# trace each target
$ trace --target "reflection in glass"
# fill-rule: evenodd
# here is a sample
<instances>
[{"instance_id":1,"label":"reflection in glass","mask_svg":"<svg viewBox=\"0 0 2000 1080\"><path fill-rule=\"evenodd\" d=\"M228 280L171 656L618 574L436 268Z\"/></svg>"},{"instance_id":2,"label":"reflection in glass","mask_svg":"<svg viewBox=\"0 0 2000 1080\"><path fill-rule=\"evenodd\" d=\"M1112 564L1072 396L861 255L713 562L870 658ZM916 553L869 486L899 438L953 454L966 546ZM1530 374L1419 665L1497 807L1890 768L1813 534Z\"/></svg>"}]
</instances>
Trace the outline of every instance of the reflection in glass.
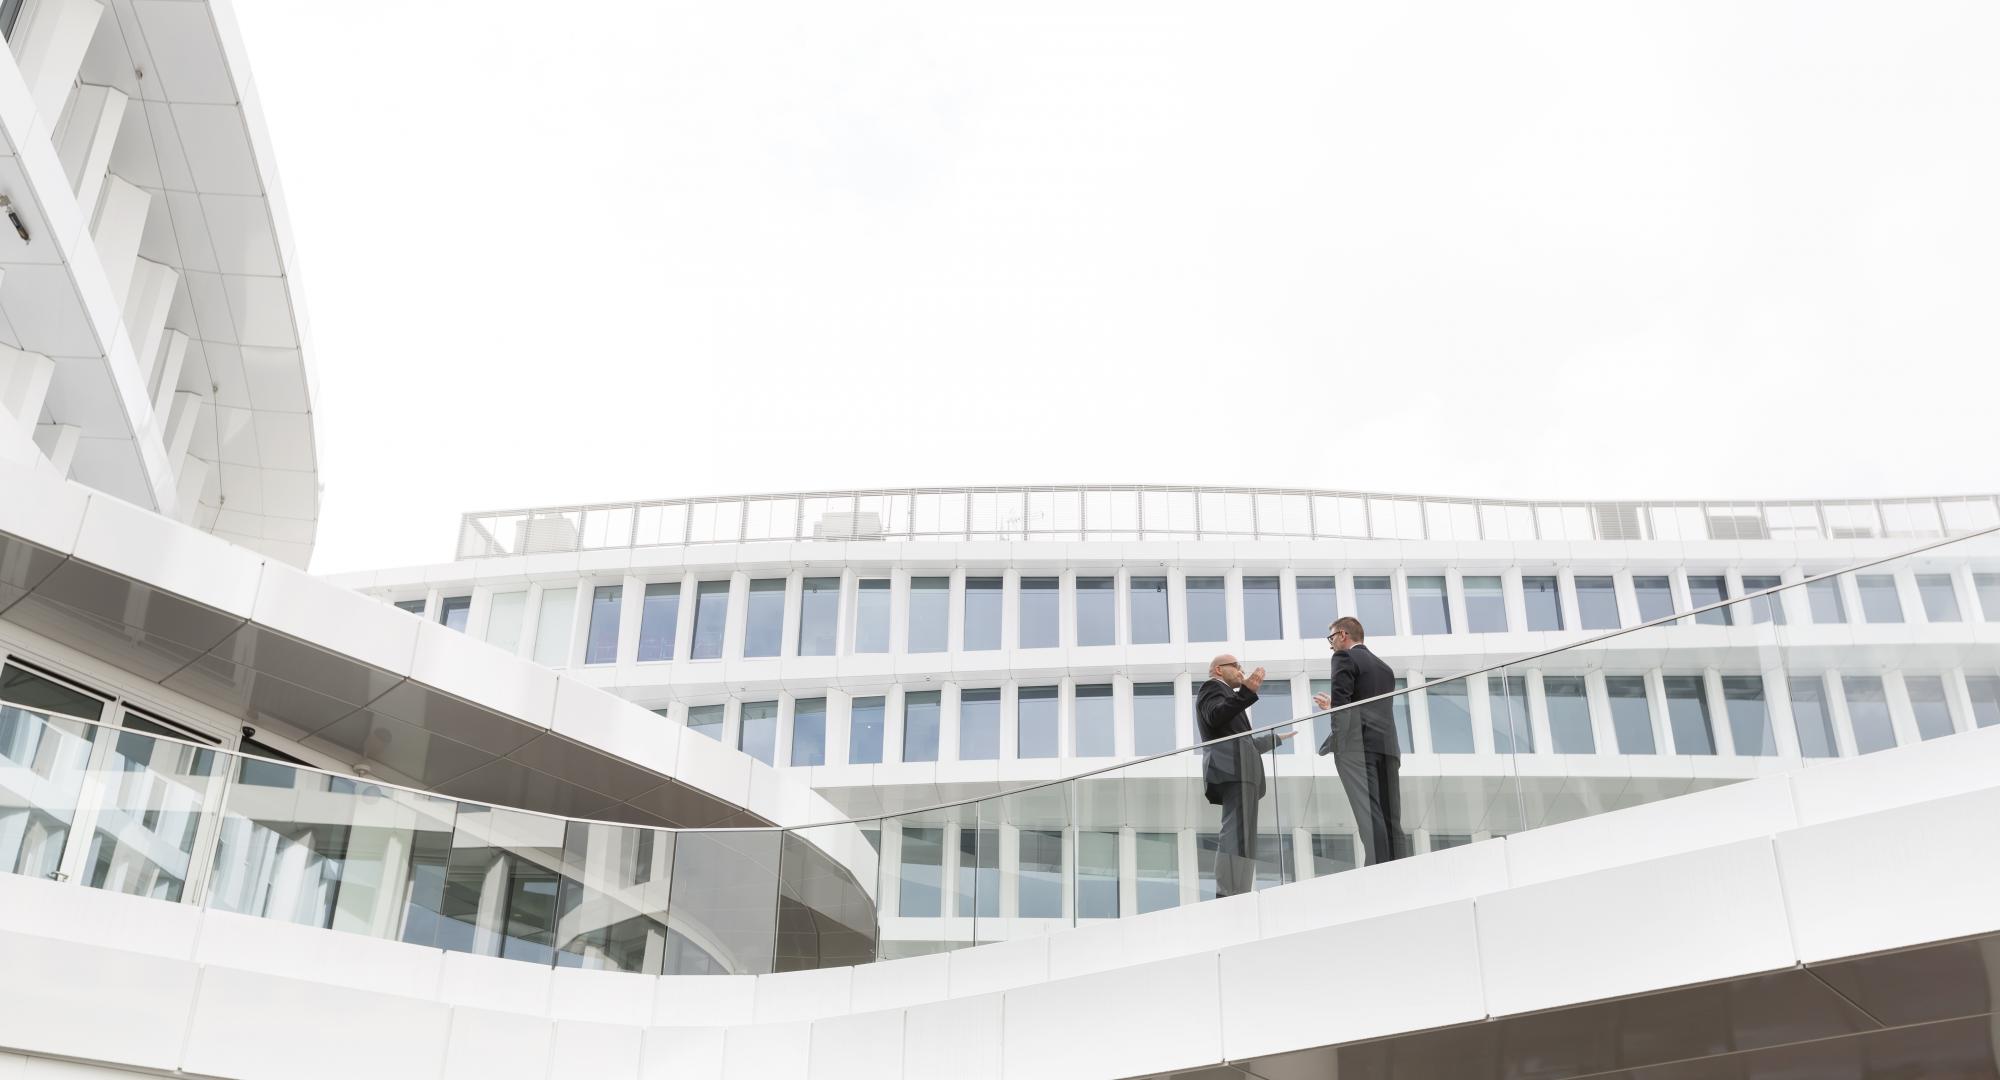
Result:
<instances>
[{"instance_id":1,"label":"reflection in glass","mask_svg":"<svg viewBox=\"0 0 2000 1080\"><path fill-rule=\"evenodd\" d=\"M1463 579L1468 629L1472 633L1498 633L1508 631L1502 579L1498 576L1468 576Z\"/></svg>"},{"instance_id":2,"label":"reflection in glass","mask_svg":"<svg viewBox=\"0 0 2000 1080\"><path fill-rule=\"evenodd\" d=\"M767 974L774 970L781 832L763 831L683 831L676 836L671 894L668 910L669 934L663 974Z\"/></svg>"},{"instance_id":3,"label":"reflection in glass","mask_svg":"<svg viewBox=\"0 0 2000 1080\"><path fill-rule=\"evenodd\" d=\"M556 966L654 974L663 966L669 933L665 910L672 876L674 832L572 820L567 826L558 899Z\"/></svg>"},{"instance_id":4,"label":"reflection in glass","mask_svg":"<svg viewBox=\"0 0 2000 1080\"><path fill-rule=\"evenodd\" d=\"M1903 614L1893 575L1885 574L1861 574L1854 577L1861 600L1864 620L1870 623L1894 624L1903 622Z\"/></svg>"},{"instance_id":5,"label":"reflection in glass","mask_svg":"<svg viewBox=\"0 0 2000 1080\"><path fill-rule=\"evenodd\" d=\"M1298 715L1293 709L1291 680L1283 677L1270 677L1259 691L1259 701L1250 709L1249 718L1253 727L1262 728L1279 724ZM1295 738L1278 743L1272 752L1282 754L1299 752L1299 741ZM1289 729L1280 729L1280 734Z\"/></svg>"},{"instance_id":6,"label":"reflection in glass","mask_svg":"<svg viewBox=\"0 0 2000 1080\"><path fill-rule=\"evenodd\" d=\"M1813 623L1818 624L1841 624L1847 621L1844 605L1838 585L1838 580L1833 577L1808 583L1806 590Z\"/></svg>"},{"instance_id":7,"label":"reflection in glass","mask_svg":"<svg viewBox=\"0 0 2000 1080\"><path fill-rule=\"evenodd\" d=\"M1790 702L1799 741L1801 755L1808 758L1837 756L1837 746L1832 719L1827 704L1824 682L1818 677L1791 677L1788 684Z\"/></svg>"},{"instance_id":8,"label":"reflection in glass","mask_svg":"<svg viewBox=\"0 0 2000 1080\"><path fill-rule=\"evenodd\" d=\"M1074 693L1075 755L1081 757L1111 757L1116 755L1114 723L1113 688L1110 684L1076 686Z\"/></svg>"},{"instance_id":9,"label":"reflection in glass","mask_svg":"<svg viewBox=\"0 0 2000 1080\"><path fill-rule=\"evenodd\" d=\"M876 764L882 761L886 715L886 698L881 696L855 697L851 702L849 764Z\"/></svg>"},{"instance_id":10,"label":"reflection in glass","mask_svg":"<svg viewBox=\"0 0 2000 1080\"><path fill-rule=\"evenodd\" d=\"M1188 641L1193 642L1217 642L1227 640L1224 577L1187 577L1186 584L1188 623Z\"/></svg>"},{"instance_id":11,"label":"reflection in glass","mask_svg":"<svg viewBox=\"0 0 2000 1080\"><path fill-rule=\"evenodd\" d=\"M936 917L942 914L943 828L918 826L902 826L898 910L903 917Z\"/></svg>"},{"instance_id":12,"label":"reflection in glass","mask_svg":"<svg viewBox=\"0 0 2000 1080\"><path fill-rule=\"evenodd\" d=\"M1587 754L1595 752L1594 738L1586 695L1585 680L1580 676L1545 676L1543 681L1552 752L1560 754Z\"/></svg>"},{"instance_id":13,"label":"reflection in glass","mask_svg":"<svg viewBox=\"0 0 2000 1080\"><path fill-rule=\"evenodd\" d=\"M1419 635L1444 634L1452 633L1444 578L1440 576L1411 576L1407 581L1411 618L1412 633Z\"/></svg>"},{"instance_id":14,"label":"reflection in glass","mask_svg":"<svg viewBox=\"0 0 2000 1080\"><path fill-rule=\"evenodd\" d=\"M1607 675L1605 681L1610 712L1619 752L1625 754L1652 754L1657 753L1652 715L1644 676L1637 675L1623 676Z\"/></svg>"},{"instance_id":15,"label":"reflection in glass","mask_svg":"<svg viewBox=\"0 0 2000 1080\"><path fill-rule=\"evenodd\" d=\"M679 609L680 583L648 583L645 587L642 605L637 656L638 661L665 661L673 659Z\"/></svg>"},{"instance_id":16,"label":"reflection in glass","mask_svg":"<svg viewBox=\"0 0 2000 1080\"><path fill-rule=\"evenodd\" d=\"M1635 598L1638 606L1639 616L1642 622L1651 622L1673 615L1675 608L1669 576L1634 576Z\"/></svg>"},{"instance_id":17,"label":"reflection in glass","mask_svg":"<svg viewBox=\"0 0 2000 1080\"><path fill-rule=\"evenodd\" d=\"M687 728L691 731L701 734L718 742L722 740L725 720L725 705L719 703L707 705L690 706L687 713Z\"/></svg>"},{"instance_id":18,"label":"reflection in glass","mask_svg":"<svg viewBox=\"0 0 2000 1080\"><path fill-rule=\"evenodd\" d=\"M1000 905L999 830L961 827L959 831L959 857L957 879L957 914L961 917L997 917Z\"/></svg>"},{"instance_id":19,"label":"reflection in glass","mask_svg":"<svg viewBox=\"0 0 2000 1080\"><path fill-rule=\"evenodd\" d=\"M1762 676L1723 676L1721 680L1725 705L1730 723L1735 752L1739 756L1774 756L1777 750L1765 698L1765 688Z\"/></svg>"},{"instance_id":20,"label":"reflection in glass","mask_svg":"<svg viewBox=\"0 0 2000 1080\"><path fill-rule=\"evenodd\" d=\"M1299 637L1314 638L1326 635L1332 622L1337 618L1337 582L1334 576L1301 576L1296 579L1296 594L1300 624Z\"/></svg>"},{"instance_id":21,"label":"reflection in glass","mask_svg":"<svg viewBox=\"0 0 2000 1080\"><path fill-rule=\"evenodd\" d=\"M1310 837L1314 877L1325 876L1353 869L1357 866L1355 841L1352 836L1345 834L1315 833Z\"/></svg>"},{"instance_id":22,"label":"reflection in glass","mask_svg":"<svg viewBox=\"0 0 2000 1080\"><path fill-rule=\"evenodd\" d=\"M1715 752L1708 705L1706 700L1702 675L1670 675L1663 677L1669 724L1673 739L1675 753L1683 755L1709 755Z\"/></svg>"},{"instance_id":23,"label":"reflection in glass","mask_svg":"<svg viewBox=\"0 0 2000 1080\"><path fill-rule=\"evenodd\" d=\"M1170 683L1135 684L1133 701L1135 754L1142 756L1164 753L1180 745L1176 712L1174 684Z\"/></svg>"},{"instance_id":24,"label":"reflection in glass","mask_svg":"<svg viewBox=\"0 0 2000 1080\"><path fill-rule=\"evenodd\" d=\"M820 697L795 699L789 765L794 766L815 766L825 764L826 698Z\"/></svg>"},{"instance_id":25,"label":"reflection in glass","mask_svg":"<svg viewBox=\"0 0 2000 1080\"><path fill-rule=\"evenodd\" d=\"M515 652L520 643L520 635L525 616L526 590L516 590L508 592L494 594L490 600L487 621L483 636L485 641L509 653Z\"/></svg>"},{"instance_id":26,"label":"reflection in glass","mask_svg":"<svg viewBox=\"0 0 2000 1080\"><path fill-rule=\"evenodd\" d=\"M1017 758L1056 758L1059 753L1059 688L1055 686L1022 687L1018 692L1017 738Z\"/></svg>"},{"instance_id":27,"label":"reflection in glass","mask_svg":"<svg viewBox=\"0 0 2000 1080\"><path fill-rule=\"evenodd\" d=\"M751 580L749 584L743 652L744 657L774 657L780 655L785 608L786 579L781 578Z\"/></svg>"},{"instance_id":28,"label":"reflection in glass","mask_svg":"<svg viewBox=\"0 0 2000 1080\"><path fill-rule=\"evenodd\" d=\"M1916 581L1920 598L1925 611L1927 621L1934 623L1959 622L1962 618L1952 577L1949 573L1916 574Z\"/></svg>"},{"instance_id":29,"label":"reflection in glass","mask_svg":"<svg viewBox=\"0 0 2000 1080\"><path fill-rule=\"evenodd\" d=\"M1284 637L1280 599L1280 579L1275 576L1245 576L1243 580L1245 640L1276 640Z\"/></svg>"},{"instance_id":30,"label":"reflection in glass","mask_svg":"<svg viewBox=\"0 0 2000 1080\"><path fill-rule=\"evenodd\" d=\"M1398 633L1391 578L1384 576L1357 576L1354 580L1356 597L1357 617L1362 624L1365 635L1375 637L1394 636Z\"/></svg>"},{"instance_id":31,"label":"reflection in glass","mask_svg":"<svg viewBox=\"0 0 2000 1080\"><path fill-rule=\"evenodd\" d=\"M1115 579L1111 577L1080 577L1076 579L1077 644L1084 647L1116 644L1115 607Z\"/></svg>"},{"instance_id":32,"label":"reflection in glass","mask_svg":"<svg viewBox=\"0 0 2000 1080\"><path fill-rule=\"evenodd\" d=\"M948 647L950 584L949 577L913 577L910 583L908 641L908 651L912 653L944 652Z\"/></svg>"},{"instance_id":33,"label":"reflection in glass","mask_svg":"<svg viewBox=\"0 0 2000 1080\"><path fill-rule=\"evenodd\" d=\"M1857 753L1864 754L1891 748L1897 744L1882 678L1878 676L1844 675L1841 680L1855 737Z\"/></svg>"},{"instance_id":34,"label":"reflection in glass","mask_svg":"<svg viewBox=\"0 0 2000 1080\"><path fill-rule=\"evenodd\" d=\"M967 577L965 585L964 612L964 649L968 651L994 650L1001 648L1001 630L1003 579L998 577Z\"/></svg>"},{"instance_id":35,"label":"reflection in glass","mask_svg":"<svg viewBox=\"0 0 2000 1080\"><path fill-rule=\"evenodd\" d=\"M1397 729L1400 753L1408 754L1413 752L1413 744L1409 711L1409 695L1401 692L1407 689L1407 678L1396 678L1395 688L1398 692L1391 700L1393 718Z\"/></svg>"},{"instance_id":36,"label":"reflection in glass","mask_svg":"<svg viewBox=\"0 0 2000 1080\"><path fill-rule=\"evenodd\" d=\"M800 622L797 648L799 656L831 656L836 654L840 581L839 577L810 577L802 581Z\"/></svg>"},{"instance_id":37,"label":"reflection in glass","mask_svg":"<svg viewBox=\"0 0 2000 1080\"><path fill-rule=\"evenodd\" d=\"M1522 580L1527 624L1527 628L1532 631L1560 631L1565 629L1560 605L1559 578L1551 576L1524 576Z\"/></svg>"},{"instance_id":38,"label":"reflection in glass","mask_svg":"<svg viewBox=\"0 0 2000 1080\"><path fill-rule=\"evenodd\" d=\"M1587 630L1611 630L1620 628L1621 624L1618 609L1614 577L1607 575L1590 576L1580 575L1574 578L1581 628Z\"/></svg>"},{"instance_id":39,"label":"reflection in glass","mask_svg":"<svg viewBox=\"0 0 2000 1080\"><path fill-rule=\"evenodd\" d=\"M1763 624L1786 625L1782 594L1774 594L1751 599L1749 606L1752 624ZM1744 593L1748 595L1779 587L1782 579L1777 575L1744 575L1743 580Z\"/></svg>"},{"instance_id":40,"label":"reflection in glass","mask_svg":"<svg viewBox=\"0 0 2000 1080\"><path fill-rule=\"evenodd\" d=\"M1689 575L1688 580L1691 607L1696 608L1721 602L1728 599L1725 577L1720 575ZM1732 625L1733 619L1731 607L1721 607L1698 613L1695 617L1696 624L1721 625Z\"/></svg>"},{"instance_id":41,"label":"reflection in glass","mask_svg":"<svg viewBox=\"0 0 2000 1080\"><path fill-rule=\"evenodd\" d=\"M1136 645L1167 643L1170 639L1167 585L1166 577L1132 577L1130 588L1130 607L1132 643Z\"/></svg>"},{"instance_id":42,"label":"reflection in glass","mask_svg":"<svg viewBox=\"0 0 2000 1080\"><path fill-rule=\"evenodd\" d=\"M959 760L996 760L999 756L1000 692L998 688L965 689L960 693Z\"/></svg>"},{"instance_id":43,"label":"reflection in glass","mask_svg":"<svg viewBox=\"0 0 2000 1080\"><path fill-rule=\"evenodd\" d=\"M1947 703L1942 677L1933 675L1923 676L1909 675L1905 677L1905 685L1910 700L1918 734L1921 739L1928 740L1952 734L1954 730L1950 709Z\"/></svg>"},{"instance_id":44,"label":"reflection in glass","mask_svg":"<svg viewBox=\"0 0 2000 1080\"><path fill-rule=\"evenodd\" d=\"M181 900L192 866L197 834L204 818L203 805L220 781L217 751L153 738L130 731L117 732L110 757L99 774L99 806L86 859L85 883L94 888L172 901Z\"/></svg>"},{"instance_id":45,"label":"reflection in glass","mask_svg":"<svg viewBox=\"0 0 2000 1080\"><path fill-rule=\"evenodd\" d=\"M767 765L773 764L775 755L778 703L774 701L743 702L740 708L739 749Z\"/></svg>"},{"instance_id":46,"label":"reflection in glass","mask_svg":"<svg viewBox=\"0 0 2000 1080\"><path fill-rule=\"evenodd\" d=\"M1060 577L1023 577L1020 582L1019 627L1020 648L1053 648L1060 646Z\"/></svg>"},{"instance_id":47,"label":"reflection in glass","mask_svg":"<svg viewBox=\"0 0 2000 1080\"><path fill-rule=\"evenodd\" d=\"M471 603L471 596L442 597L439 622L448 628L461 632L465 632Z\"/></svg>"},{"instance_id":48,"label":"reflection in glass","mask_svg":"<svg viewBox=\"0 0 2000 1080\"><path fill-rule=\"evenodd\" d=\"M1019 830L1018 914L1024 918L1058 918L1062 917L1063 869L1063 831L1058 829L1024 829Z\"/></svg>"},{"instance_id":49,"label":"reflection in glass","mask_svg":"<svg viewBox=\"0 0 2000 1080\"><path fill-rule=\"evenodd\" d=\"M1976 573L1973 575L1976 594L1985 622L2000 622L2000 573Z\"/></svg>"},{"instance_id":50,"label":"reflection in glass","mask_svg":"<svg viewBox=\"0 0 2000 1080\"><path fill-rule=\"evenodd\" d=\"M1078 851L1075 908L1078 919L1119 917L1119 833L1110 831L1083 830L1077 833Z\"/></svg>"},{"instance_id":51,"label":"reflection in glass","mask_svg":"<svg viewBox=\"0 0 2000 1080\"><path fill-rule=\"evenodd\" d=\"M692 651L692 659L717 659L721 657L725 633L730 582L726 581L705 581L697 584Z\"/></svg>"},{"instance_id":52,"label":"reflection in glass","mask_svg":"<svg viewBox=\"0 0 2000 1080\"><path fill-rule=\"evenodd\" d=\"M857 584L854 652L866 654L885 653L889 651L891 583L888 579L862 579Z\"/></svg>"},{"instance_id":53,"label":"reflection in glass","mask_svg":"<svg viewBox=\"0 0 2000 1080\"><path fill-rule=\"evenodd\" d=\"M565 666L569 659L569 645L571 641L571 620L576 601L577 589L572 587L559 589L545 589L541 594L533 654L533 660L545 666Z\"/></svg>"},{"instance_id":54,"label":"reflection in glass","mask_svg":"<svg viewBox=\"0 0 2000 1080\"><path fill-rule=\"evenodd\" d=\"M18 874L45 878L58 871L75 817L93 743L99 730L77 720L49 716L12 705L0 705L0 867ZM10 698L42 698L96 715L102 703L89 699L68 701L69 691L16 668L8 667L3 689Z\"/></svg>"},{"instance_id":55,"label":"reflection in glass","mask_svg":"<svg viewBox=\"0 0 2000 1080\"><path fill-rule=\"evenodd\" d=\"M1489 707L1495 752L1504 754L1533 752L1532 727L1529 719L1526 677L1521 675L1489 675Z\"/></svg>"},{"instance_id":56,"label":"reflection in glass","mask_svg":"<svg viewBox=\"0 0 2000 1080\"><path fill-rule=\"evenodd\" d=\"M935 691L907 692L904 697L904 739L902 761L907 762L933 762L937 760L940 723L940 691Z\"/></svg>"},{"instance_id":57,"label":"reflection in glass","mask_svg":"<svg viewBox=\"0 0 2000 1080\"><path fill-rule=\"evenodd\" d=\"M1428 709L1433 752L1441 754L1468 754L1474 752L1474 746L1467 688L1464 679L1433 686L1425 691Z\"/></svg>"},{"instance_id":58,"label":"reflection in glass","mask_svg":"<svg viewBox=\"0 0 2000 1080\"><path fill-rule=\"evenodd\" d=\"M596 586L593 591L586 642L585 664L608 664L616 661L620 617L623 591L622 586Z\"/></svg>"},{"instance_id":59,"label":"reflection in glass","mask_svg":"<svg viewBox=\"0 0 2000 1080\"><path fill-rule=\"evenodd\" d=\"M1974 727L1985 727L2000 724L2000 676L1966 676L1966 681L1973 714Z\"/></svg>"},{"instance_id":60,"label":"reflection in glass","mask_svg":"<svg viewBox=\"0 0 2000 1080\"><path fill-rule=\"evenodd\" d=\"M1137 910L1140 914L1179 906L1181 899L1180 874L1180 835L1172 832L1140 832L1135 834L1136 890Z\"/></svg>"},{"instance_id":61,"label":"reflection in glass","mask_svg":"<svg viewBox=\"0 0 2000 1080\"><path fill-rule=\"evenodd\" d=\"M782 833L781 860L774 969L780 972L869 963L878 956L878 913L873 897L856 882L853 872L828 855L814 839L823 839L835 851L844 839L845 825Z\"/></svg>"}]
</instances>

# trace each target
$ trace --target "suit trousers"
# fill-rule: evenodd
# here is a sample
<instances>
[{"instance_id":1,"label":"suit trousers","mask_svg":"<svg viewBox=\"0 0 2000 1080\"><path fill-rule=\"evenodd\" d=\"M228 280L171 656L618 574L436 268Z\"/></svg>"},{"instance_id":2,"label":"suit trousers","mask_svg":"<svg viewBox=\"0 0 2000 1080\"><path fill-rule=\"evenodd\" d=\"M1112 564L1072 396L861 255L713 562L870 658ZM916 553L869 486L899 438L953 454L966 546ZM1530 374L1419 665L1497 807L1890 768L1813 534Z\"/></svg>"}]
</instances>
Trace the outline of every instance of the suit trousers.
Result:
<instances>
[{"instance_id":1,"label":"suit trousers","mask_svg":"<svg viewBox=\"0 0 2000 1080\"><path fill-rule=\"evenodd\" d=\"M1254 891L1258 843L1258 793L1252 785L1239 782L1219 784L1223 796L1216 868L1217 896L1231 896Z\"/></svg>"},{"instance_id":2,"label":"suit trousers","mask_svg":"<svg viewBox=\"0 0 2000 1080\"><path fill-rule=\"evenodd\" d=\"M1342 747L1335 750L1336 767L1357 823L1360 838L1365 848L1366 864L1373 865L1409 855L1407 843L1400 825L1400 756L1357 747Z\"/></svg>"}]
</instances>

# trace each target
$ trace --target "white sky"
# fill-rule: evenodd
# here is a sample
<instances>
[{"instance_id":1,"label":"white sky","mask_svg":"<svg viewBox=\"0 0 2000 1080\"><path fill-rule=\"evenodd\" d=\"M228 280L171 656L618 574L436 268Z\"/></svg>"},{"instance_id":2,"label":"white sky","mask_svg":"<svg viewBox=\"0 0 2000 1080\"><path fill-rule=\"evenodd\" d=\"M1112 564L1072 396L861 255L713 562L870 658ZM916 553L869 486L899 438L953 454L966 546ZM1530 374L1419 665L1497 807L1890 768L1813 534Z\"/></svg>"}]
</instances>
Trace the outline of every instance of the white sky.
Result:
<instances>
[{"instance_id":1,"label":"white sky","mask_svg":"<svg viewBox=\"0 0 2000 1080\"><path fill-rule=\"evenodd\" d=\"M1832 495L1994 490L2000 381L2000 7L1987 3L1518 3L908 2L406 0L379 10L293 0L236 0L287 191L316 351L323 507L316 572L446 560L463 510L816 487L1023 482L1208 482L1538 497Z\"/></svg>"}]
</instances>

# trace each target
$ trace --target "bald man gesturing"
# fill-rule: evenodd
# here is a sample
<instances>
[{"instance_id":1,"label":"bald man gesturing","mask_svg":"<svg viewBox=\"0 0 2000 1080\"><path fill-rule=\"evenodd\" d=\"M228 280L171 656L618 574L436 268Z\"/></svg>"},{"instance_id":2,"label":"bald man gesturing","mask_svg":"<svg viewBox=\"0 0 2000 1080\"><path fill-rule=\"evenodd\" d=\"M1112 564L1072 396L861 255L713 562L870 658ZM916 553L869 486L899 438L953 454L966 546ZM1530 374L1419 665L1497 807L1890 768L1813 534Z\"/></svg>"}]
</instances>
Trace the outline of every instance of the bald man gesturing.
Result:
<instances>
[{"instance_id":1,"label":"bald man gesturing","mask_svg":"<svg viewBox=\"0 0 2000 1080\"><path fill-rule=\"evenodd\" d=\"M1207 801L1222 807L1216 874L1218 896L1231 896L1254 889L1258 839L1258 803L1267 785L1260 756L1293 734L1289 730L1283 734L1260 734L1210 746L1204 748L1203 780ZM1199 733L1204 743L1251 730L1247 710L1256 700L1266 672L1260 667L1247 674L1235 657L1224 653L1212 659L1206 682L1200 687L1196 705Z\"/></svg>"}]
</instances>

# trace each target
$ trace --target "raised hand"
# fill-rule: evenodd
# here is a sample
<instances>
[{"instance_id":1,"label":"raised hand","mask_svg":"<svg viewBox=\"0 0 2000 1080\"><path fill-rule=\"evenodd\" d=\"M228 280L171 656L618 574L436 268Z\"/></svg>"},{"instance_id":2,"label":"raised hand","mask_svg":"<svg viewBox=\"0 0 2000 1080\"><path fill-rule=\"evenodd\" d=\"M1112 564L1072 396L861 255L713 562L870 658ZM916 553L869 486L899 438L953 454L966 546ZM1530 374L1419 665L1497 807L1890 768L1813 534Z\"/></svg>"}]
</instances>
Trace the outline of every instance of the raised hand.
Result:
<instances>
[{"instance_id":1,"label":"raised hand","mask_svg":"<svg viewBox=\"0 0 2000 1080\"><path fill-rule=\"evenodd\" d=\"M1323 710L1331 709L1331 702L1329 694L1325 693L1315 693L1312 699L1316 708Z\"/></svg>"},{"instance_id":2,"label":"raised hand","mask_svg":"<svg viewBox=\"0 0 2000 1080\"><path fill-rule=\"evenodd\" d=\"M1254 692L1259 691L1267 673L1264 668L1260 666L1253 671L1245 680L1245 685Z\"/></svg>"}]
</instances>

